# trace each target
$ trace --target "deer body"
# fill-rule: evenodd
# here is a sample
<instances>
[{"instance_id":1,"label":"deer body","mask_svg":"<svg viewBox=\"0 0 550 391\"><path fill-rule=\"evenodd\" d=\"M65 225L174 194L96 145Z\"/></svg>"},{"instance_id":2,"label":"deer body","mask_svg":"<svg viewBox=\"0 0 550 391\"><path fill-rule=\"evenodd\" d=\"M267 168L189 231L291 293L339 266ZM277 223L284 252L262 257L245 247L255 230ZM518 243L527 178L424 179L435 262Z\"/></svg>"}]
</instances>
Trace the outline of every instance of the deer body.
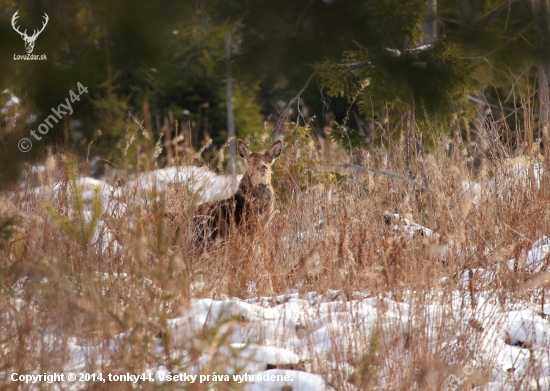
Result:
<instances>
[{"instance_id":1,"label":"deer body","mask_svg":"<svg viewBox=\"0 0 550 391\"><path fill-rule=\"evenodd\" d=\"M199 206L193 216L194 236L194 243L210 242L219 239L226 240L230 235L235 228L242 234L249 235L266 226L274 210L274 192L271 183L271 166L282 150L282 142L278 141L272 145L269 151L261 153L252 153L247 145L239 139L238 144L239 155L247 161L247 169L240 183L236 194L227 199L212 202Z\"/></svg>"}]
</instances>

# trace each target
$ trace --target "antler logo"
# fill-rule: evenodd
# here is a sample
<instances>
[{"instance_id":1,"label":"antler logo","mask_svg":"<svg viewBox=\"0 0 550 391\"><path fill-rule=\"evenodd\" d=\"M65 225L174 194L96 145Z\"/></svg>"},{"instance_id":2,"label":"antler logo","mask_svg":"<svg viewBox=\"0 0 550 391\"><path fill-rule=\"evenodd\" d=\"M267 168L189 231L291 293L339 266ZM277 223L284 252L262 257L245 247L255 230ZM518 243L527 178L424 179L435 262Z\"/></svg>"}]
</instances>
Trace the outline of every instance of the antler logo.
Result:
<instances>
[{"instance_id":1,"label":"antler logo","mask_svg":"<svg viewBox=\"0 0 550 391\"><path fill-rule=\"evenodd\" d=\"M20 32L15 22L18 17L18 10L17 12L13 15L11 23L14 30L19 33L25 42L25 47L28 54L32 53L34 48L35 42L39 34L43 31L47 24L49 20L48 14L47 16L46 12L44 16L44 20L41 30L34 30L33 36L28 36L26 33L27 29L25 32Z\"/></svg>"}]
</instances>

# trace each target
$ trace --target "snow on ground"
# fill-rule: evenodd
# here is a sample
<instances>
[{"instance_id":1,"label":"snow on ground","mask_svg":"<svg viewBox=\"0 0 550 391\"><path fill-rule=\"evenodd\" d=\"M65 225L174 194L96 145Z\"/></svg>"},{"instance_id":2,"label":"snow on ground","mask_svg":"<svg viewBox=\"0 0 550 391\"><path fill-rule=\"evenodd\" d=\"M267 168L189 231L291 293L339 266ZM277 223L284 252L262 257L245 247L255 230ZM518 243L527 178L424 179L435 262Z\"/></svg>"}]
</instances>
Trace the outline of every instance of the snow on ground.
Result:
<instances>
[{"instance_id":1,"label":"snow on ground","mask_svg":"<svg viewBox=\"0 0 550 391\"><path fill-rule=\"evenodd\" d=\"M410 220L401 216L397 214L390 214L387 210L384 214L384 218L387 223L391 225L393 220L393 223L392 229L395 233L399 232L403 232L407 234L411 238L418 234L428 238L432 237L439 238L439 234L433 232L428 228L422 226L418 224L410 222Z\"/></svg>"},{"instance_id":2,"label":"snow on ground","mask_svg":"<svg viewBox=\"0 0 550 391\"><path fill-rule=\"evenodd\" d=\"M501 172L498 179L499 182L504 182L512 186L518 186L518 178L520 184L525 187L528 187L533 184L536 188L540 188L543 171L543 166L541 162L537 161L531 161L527 160L523 157L519 157L514 159L508 159L501 169Z\"/></svg>"},{"instance_id":3,"label":"snow on ground","mask_svg":"<svg viewBox=\"0 0 550 391\"><path fill-rule=\"evenodd\" d=\"M98 195L101 202L103 213L92 238L91 243L100 245L103 252L110 250L116 251L119 246L110 227L109 220L119 218L132 212L128 206L131 201L147 203L146 201L154 191L177 191L177 186L185 186L187 190L198 197L197 203L199 204L218 199L228 198L236 192L242 175L238 175L234 177L216 174L203 167L186 166L188 167L170 167L140 174L136 179L116 188L103 180L89 177L81 177L77 179L76 185L81 195L84 209L83 214L87 223L93 220L93 200ZM51 203L55 209L66 215L71 215L73 206L70 184L66 181L58 181L48 185L44 184L33 188L27 188L25 182L21 184L19 196L23 200L22 204L26 212L31 212L32 208L47 202ZM47 171L44 165L28 167L27 177L32 174L42 175Z\"/></svg>"},{"instance_id":4,"label":"snow on ground","mask_svg":"<svg viewBox=\"0 0 550 391\"><path fill-rule=\"evenodd\" d=\"M530 161L523 157L505 160L501 166L496 169L495 175L484 183L479 183L472 181L465 180L461 181L462 194L459 194L461 200L470 200L474 206L479 207L480 203L483 199L490 199L491 197L510 198L515 191L519 188L532 189L530 188L540 189L544 167L542 163L536 160Z\"/></svg>"},{"instance_id":5,"label":"snow on ground","mask_svg":"<svg viewBox=\"0 0 550 391\"><path fill-rule=\"evenodd\" d=\"M216 382L229 380L246 383L246 391L293 389L305 391L332 390L333 377L350 378L357 370L351 363L359 362L370 350L374 339L396 347L395 365L413 365L412 349L403 349L410 337L420 334L428 336L427 347L449 346L449 364L453 363L452 347L459 341L472 341L472 370L488 372L490 382L482 389L497 390L510 388L527 378L531 380L531 389L550 390L550 325L546 318L550 310L550 305L535 308L527 303L501 303L481 291L474 303L465 291L455 291L451 300L434 291L420 303L413 292L399 301L383 298L364 297L353 300L341 300L333 291L322 294L311 292L304 296L294 293L275 298L213 300L208 298L195 299L183 314L166 322L166 329L160 332L170 334L169 346L160 338L155 341L155 353L149 360L149 370L159 387L169 382L184 389L189 383L203 381L215 386ZM91 178L79 178L84 201L88 206L95 193L99 194L106 212L113 216L124 212L126 205L118 200L123 193L138 188L144 192L154 188L165 190L174 183L185 183L205 201L227 196L236 190L236 181L196 167L161 169L140 175L136 180L116 189L104 181ZM85 372L88 368L108 366L111 354L126 347L131 337L123 333L96 346L82 346L74 339L67 344L64 372ZM546 270L545 260L550 252L550 239L544 235L519 261L511 260L507 263L511 268L517 265L531 272ZM394 232L401 231L412 238L417 234L437 238L438 234L397 215L386 214ZM488 284L498 277L494 272L479 268L459 275L458 287L468 287L473 277L476 284ZM59 182L50 187L44 186L31 190L36 198L55 201L67 187L67 183ZM190 359L196 352L196 344L210 330L224 344L211 349L203 349L198 360ZM402 380L384 366L377 375L381 386L393 387ZM473 203L477 205L485 194L479 184L462 182L463 192L472 192ZM512 174L535 179L535 185L541 186L537 171L517 171L512 164ZM179 359L180 366L168 370L165 366L166 354ZM87 384L79 381L60 384L65 389L79 389ZM329 369L322 376L311 369L320 367ZM477 335L472 332L472 323L479 325ZM55 339L45 334L44 345ZM91 220L89 207L86 211L87 219ZM344 390L355 390L350 383ZM225 363L222 368L213 365L221 362Z\"/></svg>"},{"instance_id":6,"label":"snow on ground","mask_svg":"<svg viewBox=\"0 0 550 391\"><path fill-rule=\"evenodd\" d=\"M517 260L513 259L508 261L508 266L512 271L517 267L524 269L528 272L532 273L539 272L545 267L547 266L547 257L550 252L550 238L545 236L533 243L531 250L528 251L524 259Z\"/></svg>"},{"instance_id":7,"label":"snow on ground","mask_svg":"<svg viewBox=\"0 0 550 391\"><path fill-rule=\"evenodd\" d=\"M326 384L334 384L334 376L351 377L357 369L348 363L357 362L371 349L373 337L379 339L378 345L395 344L398 357L394 357L396 365L413 365L412 349L400 349L407 339L424 331L428 339L426 347L448 345L450 350L458 340L471 339L473 352L470 369L464 368L465 377L477 370L489 374L490 382L483 389L500 390L524 380L526 376L533 381L533 389L550 389L550 324L539 312L540 308L518 305L505 307L496 300L492 300L480 295L475 306L464 306L463 293L457 291L451 301L446 302L436 293L422 303L418 303L413 294L399 302L381 298L367 298L347 301L334 298L334 294L323 295L312 292L301 298L296 292L284 295L284 303L268 307L266 297L245 301L233 298L224 300L198 299L179 317L168 320L165 332L171 334L170 345L166 347L160 339L156 340L156 353L149 358L150 366L147 370L157 385L180 385L182 390L191 383L207 383L213 386L220 382L234 381L244 383L247 391L292 389L306 391L335 390ZM75 340L69 343L67 349L67 363L63 369L65 373L85 372L92 366L108 366L110 353L125 349L131 336L121 334L97 346L79 346ZM215 344L213 349L204 348L198 361L187 359L197 347L197 342L211 331L215 334L215 341L225 341L222 345ZM380 388L396 386L400 380L395 373L383 373L388 369L382 368L377 375ZM181 365L167 369L163 364L168 352ZM63 389L80 389L86 382L62 382ZM322 376L311 371L313 364L321 364L330 370ZM479 324L478 335L472 334L471 322ZM350 383L344 390L356 390Z\"/></svg>"},{"instance_id":8,"label":"snow on ground","mask_svg":"<svg viewBox=\"0 0 550 391\"><path fill-rule=\"evenodd\" d=\"M462 191L461 198L465 199L469 199L475 207L479 207L481 195L482 193L482 189L480 184L472 181L463 180L461 183Z\"/></svg>"},{"instance_id":9,"label":"snow on ground","mask_svg":"<svg viewBox=\"0 0 550 391\"><path fill-rule=\"evenodd\" d=\"M142 174L135 180L128 183L127 187L132 189L136 188L142 191L151 191L152 189L163 190L167 189L169 186L186 185L188 189L199 196L202 202L207 202L214 199L227 198L236 192L242 175L238 175L234 178L229 176L218 175L204 167L186 166L188 167L170 167L149 172Z\"/></svg>"},{"instance_id":10,"label":"snow on ground","mask_svg":"<svg viewBox=\"0 0 550 391\"><path fill-rule=\"evenodd\" d=\"M121 193L121 189L116 189L105 181L89 177L81 177L77 179L76 184L81 195L85 211L91 211L91 205L94 198L97 194L102 202L103 210L116 218L126 211L126 205L119 200ZM62 204L65 198L68 206L72 209L72 202L69 183L65 181L59 181L49 185L44 185L32 188L26 188L24 183L21 187L19 195L22 199L28 199L30 195L33 201L43 202L48 201L55 205ZM35 166L31 170L35 172ZM23 202L24 207L27 202Z\"/></svg>"},{"instance_id":11,"label":"snow on ground","mask_svg":"<svg viewBox=\"0 0 550 391\"><path fill-rule=\"evenodd\" d=\"M104 210L111 214L121 212L117 209L113 209L115 204L120 209L120 199L128 195L141 194L146 195L154 190L164 191L172 187L184 185L193 193L199 197L199 203L208 202L212 200L229 197L236 192L242 175L238 175L234 177L216 174L203 167L188 166L186 167L169 167L148 172L141 174L134 180L129 181L126 185L116 188L103 180L87 177L82 177L77 180L77 185L82 194L82 199L87 207L91 203L95 194L99 195L103 203ZM70 199L70 187L67 181L59 181L50 186L44 185L29 189L22 186L20 193L21 198L27 194L46 200L55 200L65 195L65 190ZM44 173L43 166L30 167L30 173Z\"/></svg>"},{"instance_id":12,"label":"snow on ground","mask_svg":"<svg viewBox=\"0 0 550 391\"><path fill-rule=\"evenodd\" d=\"M336 378L351 379L358 369L349 363L360 362L371 349L375 339L377 346L392 346L396 348L380 352L398 367L414 365L414 349L404 347L421 334L427 341L422 345L431 350L437 347L445 351L449 366L455 362L454 347L460 341L470 341L471 361L463 369L462 382L474 372L483 372L489 381L480 390L514 389L514 384L522 384L523 389L550 390L550 324L546 319L550 305L536 307L528 303L504 303L480 289L474 302L469 296L468 289L453 291L451 296L435 291L419 296L414 292L406 293L400 301L370 296L357 291L355 300L343 300L336 290L321 294L313 292L303 295L293 291L276 297L261 297L244 300L233 298L218 300L207 298L192 300L190 307L179 316L168 320L159 334L169 334L169 339L156 338L147 370L155 384L186 387L191 383L207 383L215 387L216 383L233 381L244 384L247 391L292 389L306 391L335 390L328 384L336 384ZM75 340L68 342L64 372L85 372L91 367L109 367L111 354L126 349L133 337L123 333L96 346L81 346ZM495 273L479 268L462 274L458 279L458 288L468 288L471 279L481 287L494 283L498 277ZM536 266L549 254L547 237L535 242L523 257ZM394 388L402 381L393 369L383 366L377 369L378 388ZM84 386L85 382L66 382L61 385L73 391ZM128 282L132 277L128 275L113 276L102 274L99 279L118 278ZM165 365L167 353L178 363L168 370ZM214 335L212 344L197 345L206 335ZM359 390L349 383L340 390ZM190 359L199 349L201 355L197 360ZM325 368L324 373L315 373L314 368ZM152 289L152 281L142 281ZM449 382L455 376L449 373ZM46 344L50 336L44 335Z\"/></svg>"}]
</instances>

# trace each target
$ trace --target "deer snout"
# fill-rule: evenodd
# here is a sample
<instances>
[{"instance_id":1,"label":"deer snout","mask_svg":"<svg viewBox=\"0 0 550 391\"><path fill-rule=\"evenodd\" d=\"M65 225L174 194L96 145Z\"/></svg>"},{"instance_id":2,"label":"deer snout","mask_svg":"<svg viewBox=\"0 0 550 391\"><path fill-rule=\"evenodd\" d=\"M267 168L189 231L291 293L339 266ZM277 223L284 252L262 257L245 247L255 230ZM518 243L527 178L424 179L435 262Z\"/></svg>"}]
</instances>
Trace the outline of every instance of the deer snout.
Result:
<instances>
[{"instance_id":1,"label":"deer snout","mask_svg":"<svg viewBox=\"0 0 550 391\"><path fill-rule=\"evenodd\" d=\"M258 171L263 174L266 174L268 171L268 167L265 165L262 165L258 166Z\"/></svg>"}]
</instances>

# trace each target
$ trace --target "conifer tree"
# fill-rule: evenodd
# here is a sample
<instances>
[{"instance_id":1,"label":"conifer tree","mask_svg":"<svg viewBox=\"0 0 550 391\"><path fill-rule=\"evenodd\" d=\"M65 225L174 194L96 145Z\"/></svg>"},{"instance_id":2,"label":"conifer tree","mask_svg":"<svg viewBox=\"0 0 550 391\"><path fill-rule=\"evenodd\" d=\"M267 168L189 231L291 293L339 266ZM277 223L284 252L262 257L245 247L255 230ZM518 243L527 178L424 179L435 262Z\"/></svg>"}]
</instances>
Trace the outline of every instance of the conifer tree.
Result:
<instances>
[{"instance_id":1,"label":"conifer tree","mask_svg":"<svg viewBox=\"0 0 550 391\"><path fill-rule=\"evenodd\" d=\"M421 45L423 34L421 30L427 9L425 0L373 0L367 22L372 35L371 44L364 46L357 45L356 49L344 52L340 62L326 61L316 66L323 85L331 96L347 97L349 104L356 102L361 114L382 126L386 124L388 118L396 122L407 110L414 117L426 118L426 114L433 119L438 116L443 118L468 89L472 68L467 61L461 59L450 38L443 34L430 45ZM423 125L423 132L430 133L434 129ZM352 134L355 130L349 129Z\"/></svg>"},{"instance_id":2,"label":"conifer tree","mask_svg":"<svg viewBox=\"0 0 550 391\"><path fill-rule=\"evenodd\" d=\"M550 24L547 0L519 0L503 2L495 0L466 0L458 2L447 0L440 0L440 20L455 39L462 56L476 66L478 70L474 75L473 83L479 91L478 96L470 100L477 100L480 109L488 106L493 112L492 116L500 125L501 133L509 129L513 131L511 147L519 152L523 151L524 146L530 150L533 139L548 137L543 131L547 122L549 107L544 105L549 99L546 93L545 75L550 69ZM530 113L523 113L523 106L531 107L540 107L540 126L531 134ZM502 134L502 138L510 136Z\"/></svg>"}]
</instances>

